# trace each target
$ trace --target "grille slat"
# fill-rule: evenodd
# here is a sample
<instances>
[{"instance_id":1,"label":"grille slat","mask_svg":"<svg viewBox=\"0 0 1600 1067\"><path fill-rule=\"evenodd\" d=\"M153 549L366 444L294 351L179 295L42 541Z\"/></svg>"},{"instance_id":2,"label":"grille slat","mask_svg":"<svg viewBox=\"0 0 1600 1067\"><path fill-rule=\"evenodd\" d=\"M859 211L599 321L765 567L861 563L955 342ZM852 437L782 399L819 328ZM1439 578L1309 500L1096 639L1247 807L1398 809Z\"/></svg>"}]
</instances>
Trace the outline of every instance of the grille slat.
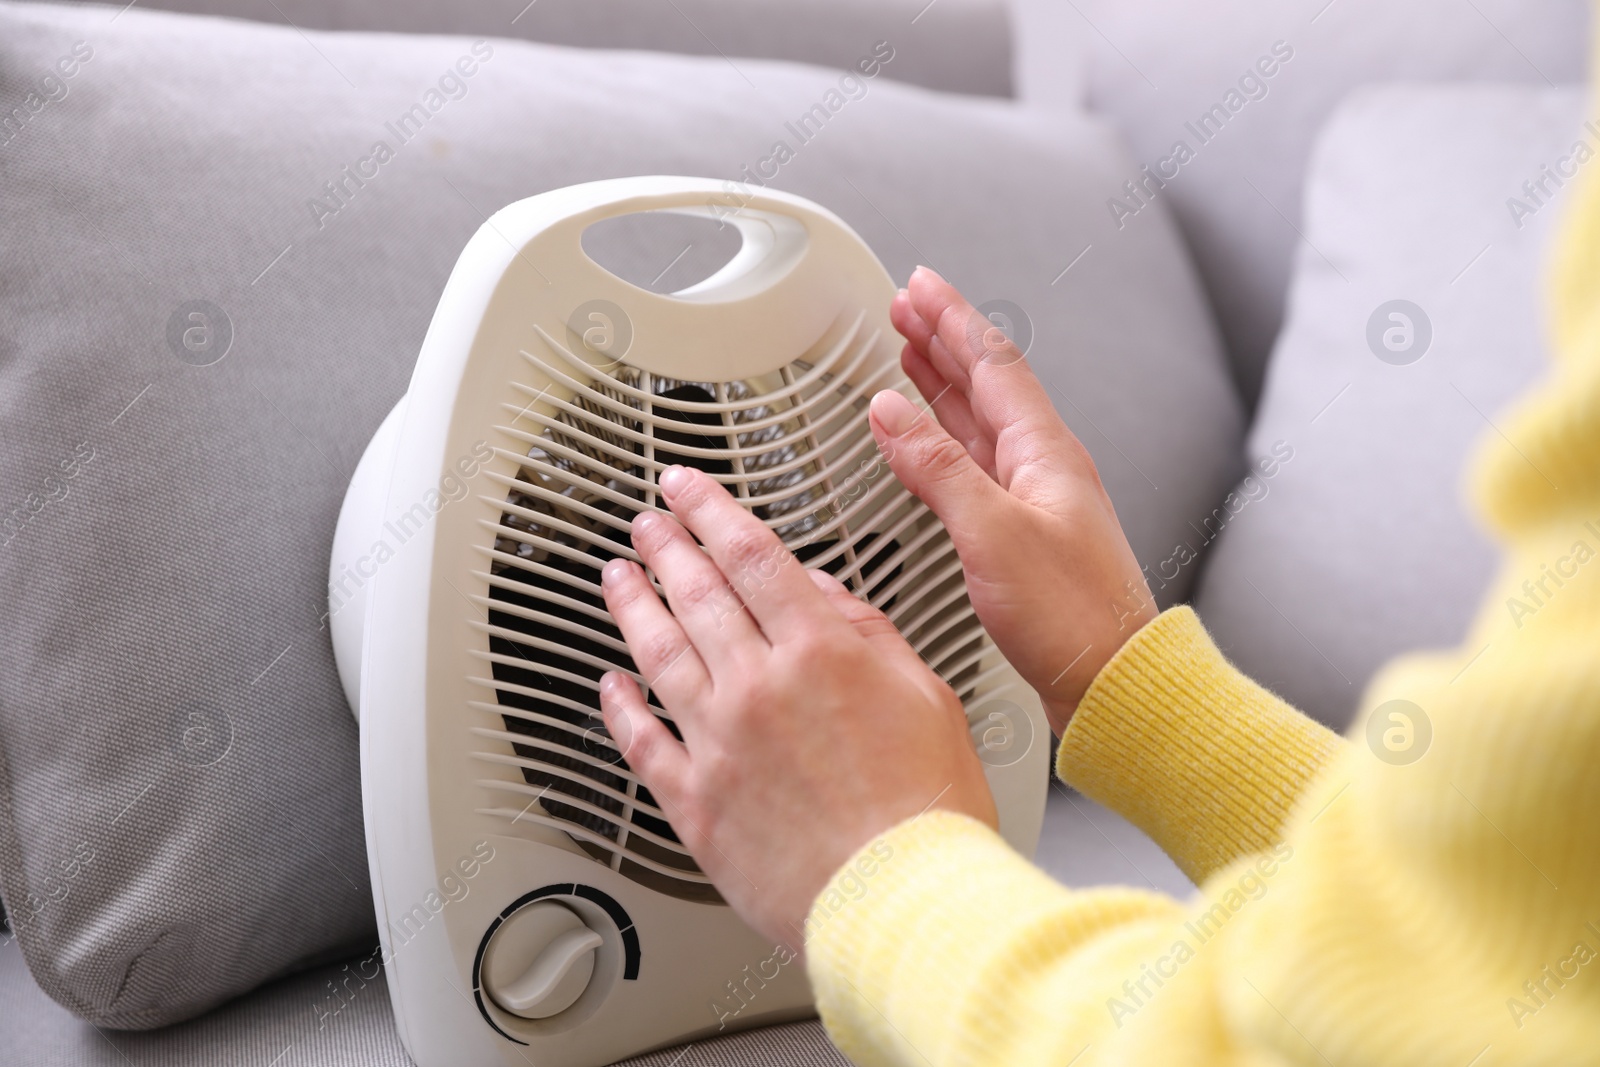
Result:
<instances>
[{"instance_id":1,"label":"grille slat","mask_svg":"<svg viewBox=\"0 0 1600 1067\"><path fill-rule=\"evenodd\" d=\"M608 759L593 756L565 742L554 742L538 736L521 733L517 731L496 731L483 728L473 728L472 732L481 737L497 741L504 741L519 749L528 748L556 753L567 760L583 763L589 767L606 772L606 776L625 781L635 780L630 770L620 769L614 746L610 749L612 757ZM499 758L515 765L537 769L543 756L503 756ZM599 744L597 740L589 744Z\"/></svg>"},{"instance_id":2,"label":"grille slat","mask_svg":"<svg viewBox=\"0 0 1600 1067\"><path fill-rule=\"evenodd\" d=\"M606 420L615 420L619 414L639 423L640 409L607 396L604 392L590 390L569 376L557 375L562 385L579 392L581 401L578 405L550 396L548 389L538 389L523 383L510 383L518 392L562 412L556 419L532 408L530 404L503 403L504 408L545 428L563 432L571 427L570 419L593 415ZM638 456L627 454L625 441L643 444L649 438L642 428L617 422L606 430L605 440L615 458L637 461ZM850 387L845 399L852 404L876 390L875 383L889 376L893 364L886 364L865 374ZM779 408L766 415L748 418L742 424L742 429L752 432L786 424L791 421L792 408ZM676 407L680 411L695 413L738 413L737 402L705 403L692 401ZM826 419L817 419L818 426L851 413L846 409L830 411ZM707 458L721 458L725 449L705 449L695 454ZM752 446L735 446L735 450L744 449L748 456L766 451ZM775 402L776 397L770 393L763 396L768 403ZM831 437L838 437L841 431L833 431ZM524 352L531 361L536 358Z\"/></svg>"},{"instance_id":3,"label":"grille slat","mask_svg":"<svg viewBox=\"0 0 1600 1067\"><path fill-rule=\"evenodd\" d=\"M538 649L597 669L596 679L606 671L619 670L634 673L631 661L624 650L613 660L597 656L548 639L531 637L514 627L494 626L473 620L472 626L490 635L515 644ZM531 666L535 661L530 660L530 669L538 670ZM574 634L581 638L582 634Z\"/></svg>"},{"instance_id":4,"label":"grille slat","mask_svg":"<svg viewBox=\"0 0 1600 1067\"><path fill-rule=\"evenodd\" d=\"M609 752L602 760L610 766L618 762L614 755L617 751L614 741L597 730L598 718L589 726L584 727L531 710L479 701L468 701L469 707L495 715L510 717L549 726L583 741L588 748L599 748ZM537 699L569 706L564 699L554 694L536 694ZM485 732L485 728L474 728L473 732L483 736L499 735L497 731ZM591 713L587 709L572 702L570 709L586 715ZM514 687L509 683L502 683L508 692L515 692L522 687ZM521 737L506 739L521 742ZM523 689L524 694L533 692Z\"/></svg>"},{"instance_id":5,"label":"grille slat","mask_svg":"<svg viewBox=\"0 0 1600 1067\"><path fill-rule=\"evenodd\" d=\"M805 373L797 380L767 391L762 396L769 402L786 399L826 377L837 376L847 380L869 356L879 335L876 330L861 344L858 339L866 314L862 310L827 353L805 368ZM568 349L536 322L534 329L545 342L554 357L563 361L574 373L589 379L596 371L592 365ZM651 400L652 392L617 378L606 386L611 393L640 400ZM685 407L707 412L734 411L741 405L736 401L719 402L713 399L693 402ZM570 383L576 381L540 358L523 350L521 354L547 375L566 377ZM854 352L845 369L834 366L848 352ZM582 393L592 395L597 391L580 381L575 382Z\"/></svg>"},{"instance_id":6,"label":"grille slat","mask_svg":"<svg viewBox=\"0 0 1600 1067\"><path fill-rule=\"evenodd\" d=\"M803 446L809 449L808 434L797 434L740 450L717 450L686 444L676 446L679 451L665 459L654 459L639 468L655 474L676 462L701 467L692 460L714 458L719 461L757 460ZM529 441L566 464L583 467L592 473L601 473L642 491L654 487L655 482L631 471L614 468L577 449L556 447L550 442L533 434L498 425L493 428L522 441ZM816 450L823 453L854 440L854 451L834 461L824 469L827 475L813 475L814 482L832 476L851 465L849 461L874 453L876 447L870 436L860 439L859 427L847 425L828 438L817 442ZM816 462L813 458L805 461L770 461L762 465L751 464L750 470L763 474L762 482L775 481L779 475L790 474ZM508 455L520 461L524 468L560 476L569 468L508 450ZM744 475L712 469L705 473L735 491L749 490L752 479ZM597 485L593 491L621 503L629 500L626 496ZM783 495L756 503L775 503L788 497ZM496 473L492 479L504 483L510 480ZM790 418L803 417L801 412L790 412Z\"/></svg>"},{"instance_id":7,"label":"grille slat","mask_svg":"<svg viewBox=\"0 0 1600 1067\"><path fill-rule=\"evenodd\" d=\"M625 789L589 778L583 773L561 765L552 765L549 769L550 774L580 786L592 787L595 792L613 801L619 806L629 802L629 795ZM527 770L532 769L543 771L545 767L540 761L502 753L480 752L473 755L481 761ZM549 786L535 786L525 782L492 779L498 784L528 796L542 798L549 794ZM638 806L645 812L664 819L664 814L652 803ZM625 784L638 784L630 771L626 777L618 776Z\"/></svg>"},{"instance_id":8,"label":"grille slat","mask_svg":"<svg viewBox=\"0 0 1600 1067\"><path fill-rule=\"evenodd\" d=\"M552 603L583 614L603 624L609 621L605 613L580 600L561 594L547 588L544 592L544 599ZM518 583L504 579L497 575L486 572L472 572L472 576L482 580L491 587L514 592L518 590ZM520 569L534 571L537 566L529 561L508 561ZM475 602L485 598L474 597Z\"/></svg>"},{"instance_id":9,"label":"grille slat","mask_svg":"<svg viewBox=\"0 0 1600 1067\"><path fill-rule=\"evenodd\" d=\"M638 853L621 849L610 839L588 830L580 825L572 825L560 820L532 812L521 812L511 809L491 809L479 808L476 813L513 821L521 820L543 825L566 833L607 853L621 856L624 866L629 863L636 864L668 878L710 889L710 879L693 867L671 867Z\"/></svg>"},{"instance_id":10,"label":"grille slat","mask_svg":"<svg viewBox=\"0 0 1600 1067\"><path fill-rule=\"evenodd\" d=\"M591 709L589 704L581 703L554 693L540 691L530 687L520 686L506 680L496 680L471 677L467 681L496 691L504 689L507 693L524 695L534 699L552 702L582 714L588 714ZM479 710L494 711L498 708L503 714L506 706L484 704ZM573 677L573 681L583 685L583 679ZM480 702L472 702L472 706L478 707ZM518 714L528 714L519 710Z\"/></svg>"},{"instance_id":11,"label":"grille slat","mask_svg":"<svg viewBox=\"0 0 1600 1067\"><path fill-rule=\"evenodd\" d=\"M692 858L680 842L655 833L644 826L633 824L628 827L630 835L635 834L664 851L691 862ZM563 805L582 809L605 818L610 818L612 813L608 810L579 799L570 797L563 797L562 801ZM516 786L521 783L509 783L486 778L477 784L491 790L506 786ZM524 795L521 790L508 790ZM539 791L534 791L535 797L539 795Z\"/></svg>"},{"instance_id":12,"label":"grille slat","mask_svg":"<svg viewBox=\"0 0 1600 1067\"><path fill-rule=\"evenodd\" d=\"M511 603L500 602L492 598L473 595L469 599L497 612L511 615L518 619L546 625L610 649L615 652L626 654L627 650L625 643L619 638L615 638L603 633L598 633L583 623ZM508 636L503 631L498 636Z\"/></svg>"}]
</instances>

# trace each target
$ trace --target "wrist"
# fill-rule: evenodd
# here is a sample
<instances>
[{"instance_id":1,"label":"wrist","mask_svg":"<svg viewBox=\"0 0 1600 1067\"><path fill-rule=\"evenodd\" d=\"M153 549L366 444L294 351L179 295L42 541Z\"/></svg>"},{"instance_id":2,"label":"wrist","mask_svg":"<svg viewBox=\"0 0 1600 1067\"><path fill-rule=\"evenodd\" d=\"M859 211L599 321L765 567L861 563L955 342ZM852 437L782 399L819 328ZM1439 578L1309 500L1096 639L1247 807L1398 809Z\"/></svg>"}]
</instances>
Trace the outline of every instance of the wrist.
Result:
<instances>
[{"instance_id":1,"label":"wrist","mask_svg":"<svg viewBox=\"0 0 1600 1067\"><path fill-rule=\"evenodd\" d=\"M1107 627L1090 642L1079 650L1064 669L1035 687L1052 730L1058 738L1062 736L1091 688L1106 668L1129 643L1161 614L1152 599L1148 599L1119 614L1115 628ZM1075 635L1071 640L1082 641L1083 637Z\"/></svg>"},{"instance_id":2,"label":"wrist","mask_svg":"<svg viewBox=\"0 0 1600 1067\"><path fill-rule=\"evenodd\" d=\"M1067 700L1049 697L1044 691L1036 690L1039 694L1045 715L1053 734L1059 739L1063 736L1082 699Z\"/></svg>"}]
</instances>

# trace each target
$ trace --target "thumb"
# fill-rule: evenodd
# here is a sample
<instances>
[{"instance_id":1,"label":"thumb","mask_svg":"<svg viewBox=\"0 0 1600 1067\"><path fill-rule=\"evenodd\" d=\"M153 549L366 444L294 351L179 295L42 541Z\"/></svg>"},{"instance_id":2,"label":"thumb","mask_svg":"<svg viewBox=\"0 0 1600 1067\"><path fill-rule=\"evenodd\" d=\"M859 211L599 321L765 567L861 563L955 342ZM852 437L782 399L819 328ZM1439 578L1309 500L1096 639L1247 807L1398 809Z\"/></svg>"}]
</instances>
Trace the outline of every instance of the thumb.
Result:
<instances>
[{"instance_id":1,"label":"thumb","mask_svg":"<svg viewBox=\"0 0 1600 1067\"><path fill-rule=\"evenodd\" d=\"M897 478L936 514L955 538L959 531L973 531L986 528L1010 500L1008 494L982 469L961 444L948 434L935 418L917 409L908 398L894 390L882 390L874 396L870 406L870 424L880 449Z\"/></svg>"}]
</instances>

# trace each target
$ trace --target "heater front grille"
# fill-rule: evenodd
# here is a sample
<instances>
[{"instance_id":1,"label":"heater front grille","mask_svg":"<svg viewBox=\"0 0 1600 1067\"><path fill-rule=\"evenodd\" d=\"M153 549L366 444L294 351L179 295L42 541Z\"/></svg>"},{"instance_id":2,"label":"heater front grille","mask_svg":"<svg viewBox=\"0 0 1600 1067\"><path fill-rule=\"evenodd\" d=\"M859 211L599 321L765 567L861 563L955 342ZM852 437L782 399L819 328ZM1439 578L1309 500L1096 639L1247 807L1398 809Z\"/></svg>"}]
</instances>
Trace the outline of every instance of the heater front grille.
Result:
<instances>
[{"instance_id":1,"label":"heater front grille","mask_svg":"<svg viewBox=\"0 0 1600 1067\"><path fill-rule=\"evenodd\" d=\"M541 328L544 350L523 353L535 384L511 381L495 453L515 464L513 476L486 471L500 491L482 498L499 512L498 521L484 521L482 617L474 621L486 641L472 651L485 668L471 679L486 699L470 701L479 761L520 770L520 778L484 777L477 783L497 799L480 814L559 829L600 862L653 889L692 900L721 900L672 830L659 804L626 765L599 718L598 679L609 669L639 675L600 594L599 571L613 557L638 560L627 535L633 515L658 506L657 478L669 464L693 465L725 485L809 566L825 568L886 613L928 663L969 701L1004 664L979 669L991 648L967 600L958 560L944 528L887 472L866 423L865 406L895 365L869 362L878 340L858 314L826 352L759 378L718 382L666 379L623 364L599 371ZM647 688L649 705L676 734L670 716Z\"/></svg>"}]
</instances>

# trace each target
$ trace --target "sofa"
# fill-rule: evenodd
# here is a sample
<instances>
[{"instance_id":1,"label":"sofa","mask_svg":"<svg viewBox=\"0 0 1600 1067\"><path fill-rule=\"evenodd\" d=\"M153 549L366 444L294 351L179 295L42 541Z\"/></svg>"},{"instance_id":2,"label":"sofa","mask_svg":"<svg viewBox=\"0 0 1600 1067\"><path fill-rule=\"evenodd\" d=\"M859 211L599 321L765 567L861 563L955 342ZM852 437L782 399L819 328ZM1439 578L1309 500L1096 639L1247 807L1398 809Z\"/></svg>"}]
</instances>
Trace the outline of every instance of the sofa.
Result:
<instances>
[{"instance_id":1,"label":"sofa","mask_svg":"<svg viewBox=\"0 0 1600 1067\"><path fill-rule=\"evenodd\" d=\"M327 554L340 498L365 441L398 395L456 251L498 206L549 187L622 173L694 173L791 189L839 211L898 277L928 261L1003 319L1094 456L1160 603L1193 603L1226 652L1253 676L1336 730L1356 718L1367 679L1393 654L1460 642L1497 558L1458 488L1473 447L1544 364L1541 267L1568 185L1600 147L1585 93L1586 4L1555 0L1531 18L1509 0L1180 5L1172 0L871 0L454 2L187 0L106 5L0 2L0 25L0 601L0 895L15 927L0 944L0 1063L406 1065L382 975L355 966L374 942L350 720L324 627ZM1128 881L1182 894L1188 883L1137 828L1056 785L1036 860L1069 886ZM630 1062L657 1064L841 1064L816 1021L704 1037ZM727 254L707 233L658 232L616 251L616 273L661 286L689 284ZM825 113L826 126L797 139L784 122Z\"/></svg>"}]
</instances>

